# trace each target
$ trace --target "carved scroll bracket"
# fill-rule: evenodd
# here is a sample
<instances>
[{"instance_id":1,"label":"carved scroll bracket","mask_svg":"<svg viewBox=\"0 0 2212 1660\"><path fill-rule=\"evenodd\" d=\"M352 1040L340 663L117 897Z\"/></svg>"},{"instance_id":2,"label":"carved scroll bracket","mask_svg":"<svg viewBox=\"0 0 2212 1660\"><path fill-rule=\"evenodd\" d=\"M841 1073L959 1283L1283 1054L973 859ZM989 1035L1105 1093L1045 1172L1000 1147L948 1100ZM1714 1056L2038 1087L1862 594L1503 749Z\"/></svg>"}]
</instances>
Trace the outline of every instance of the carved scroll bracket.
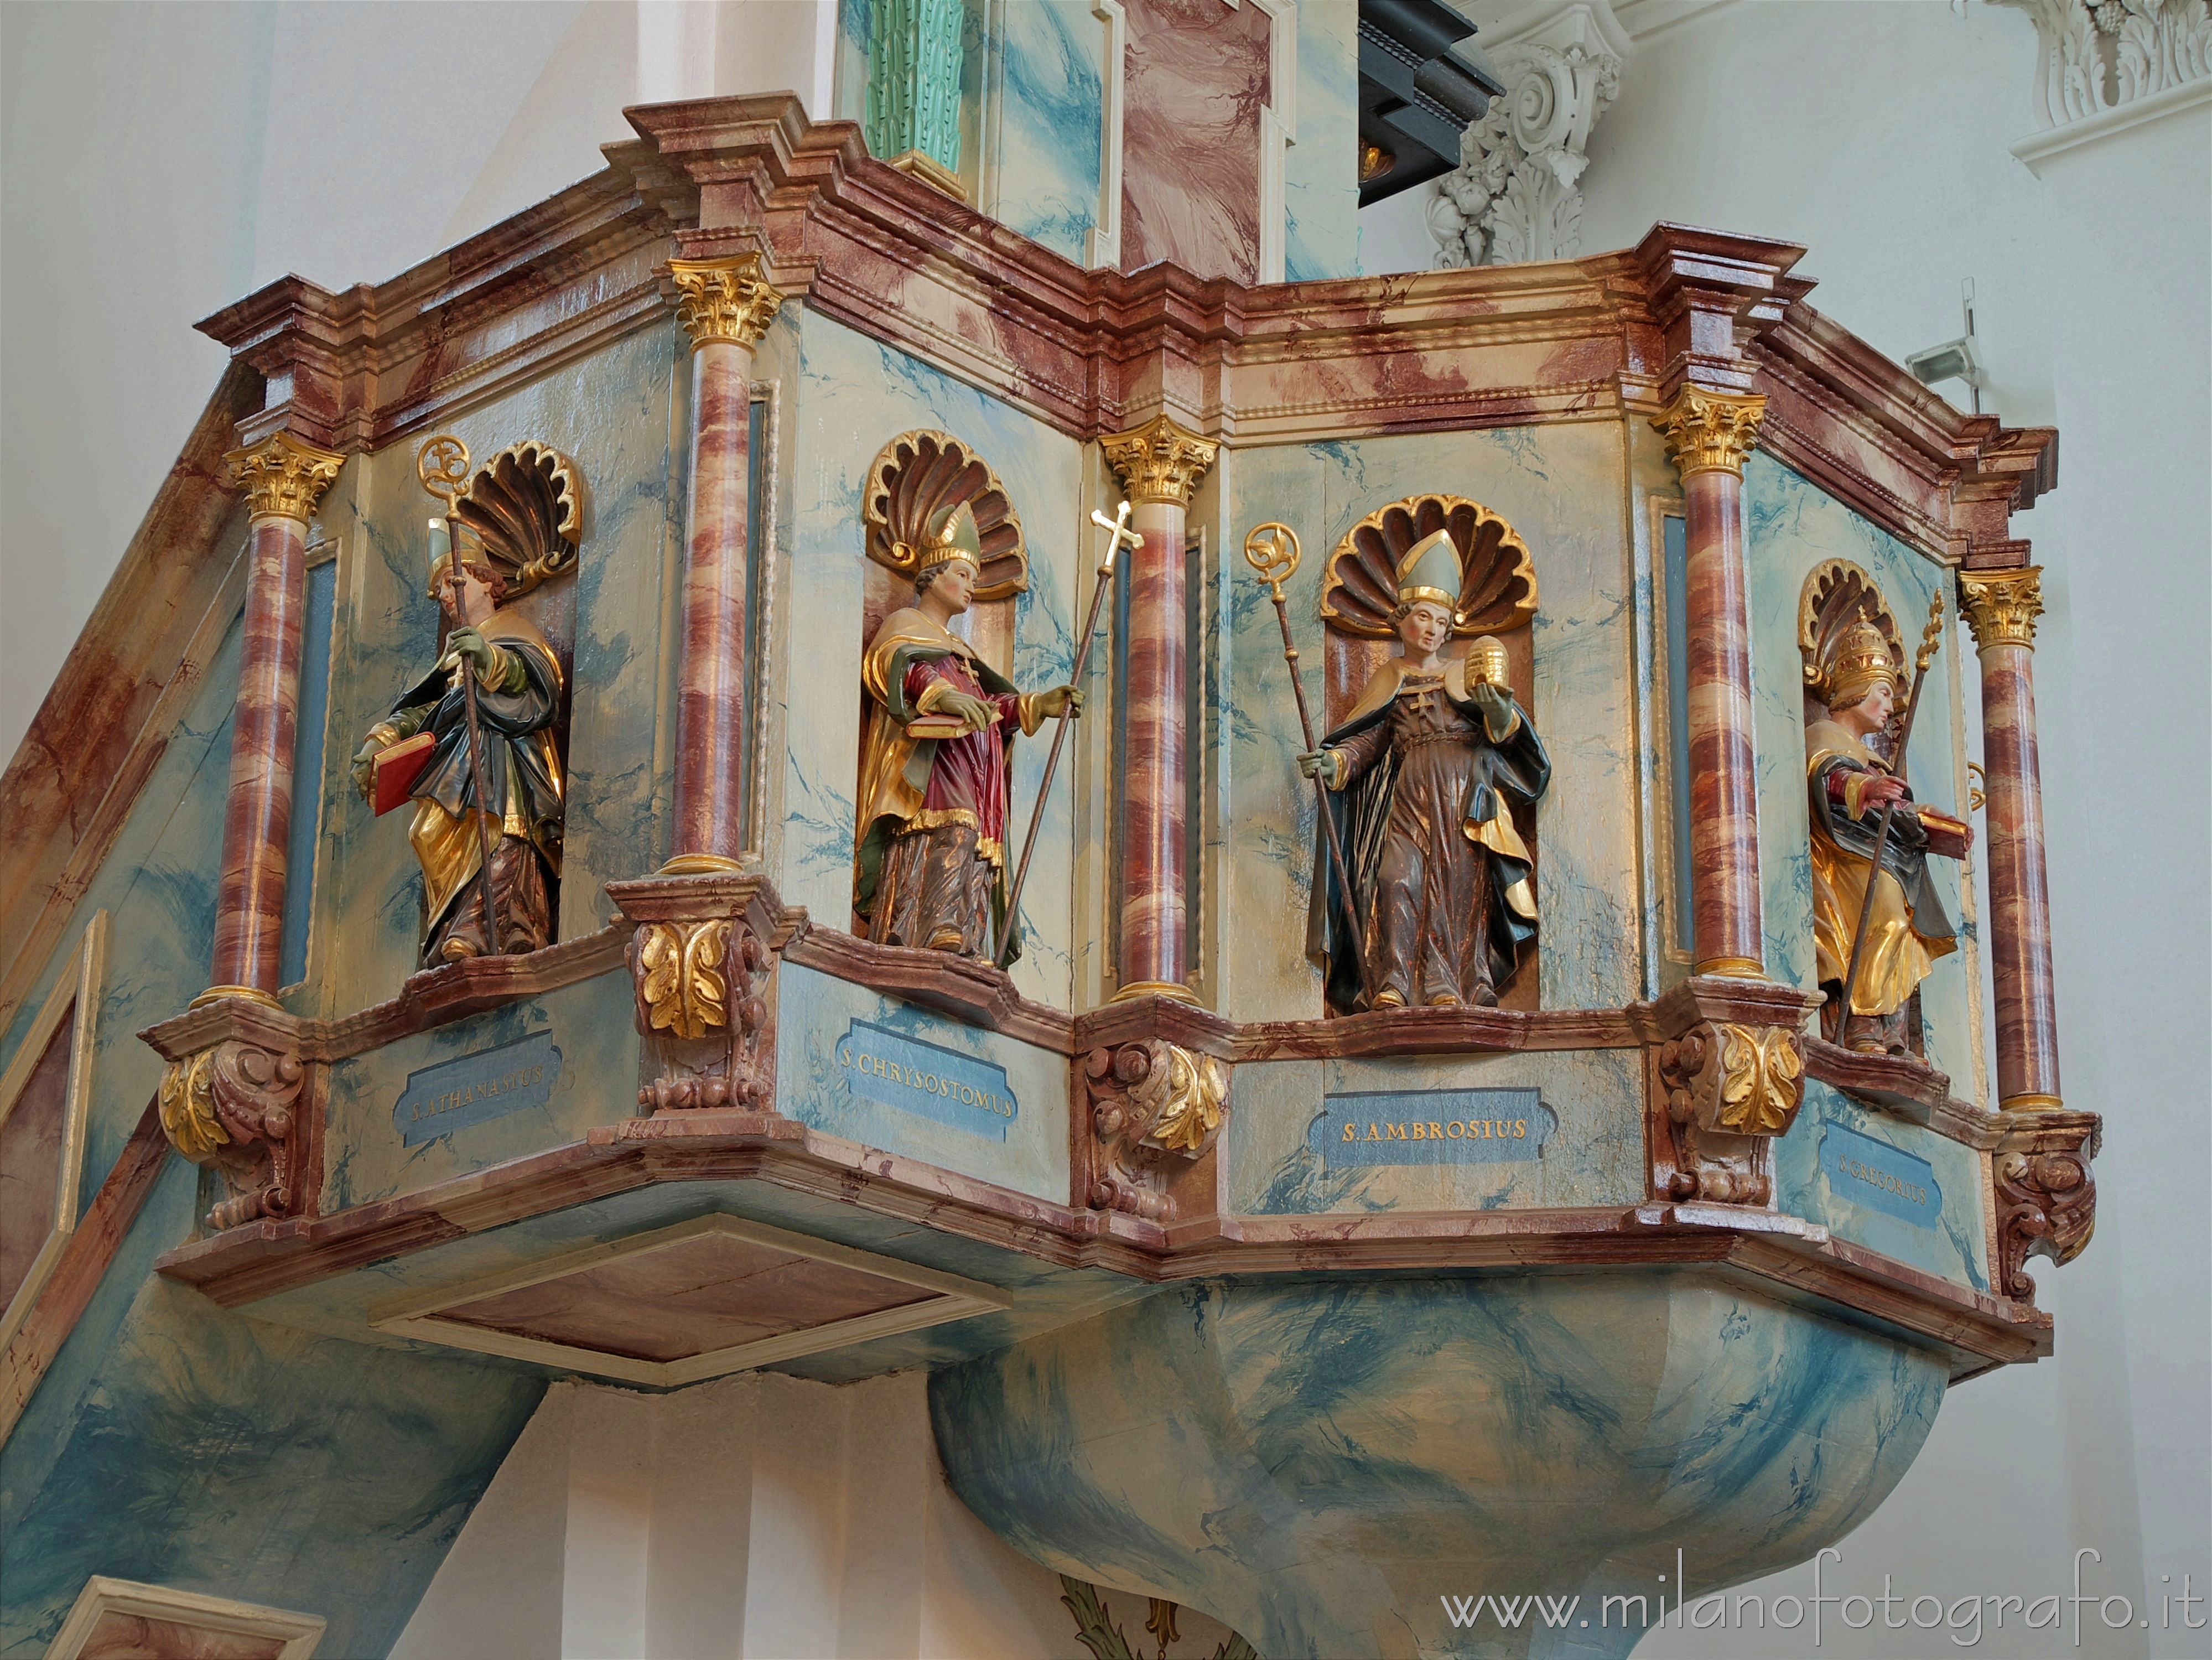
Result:
<instances>
[{"instance_id":1,"label":"carved scroll bracket","mask_svg":"<svg viewBox=\"0 0 2212 1660\"><path fill-rule=\"evenodd\" d=\"M1175 1207L1169 1187L1176 1171L1194 1165L1213 1148L1227 1115L1231 1070L1215 1057L1156 1038L1092 1049L1083 1057L1079 1075L1096 1154L1088 1200L1093 1207L1130 1213L1154 1221L1170 1220Z\"/></svg>"},{"instance_id":2,"label":"carved scroll bracket","mask_svg":"<svg viewBox=\"0 0 2212 1660\"><path fill-rule=\"evenodd\" d=\"M2090 1243L2094 1227L2095 1188L2091 1164L2101 1144L2101 1119L2097 1114L2062 1110L2006 1116L2021 1127L2004 1132L1993 1152L1993 1182L1996 1207L1999 1291L2008 1297L2033 1304L2036 1285L2025 1268L2028 1257L2042 1256L2062 1266L2074 1260Z\"/></svg>"},{"instance_id":3,"label":"carved scroll bracket","mask_svg":"<svg viewBox=\"0 0 2212 1660\"><path fill-rule=\"evenodd\" d=\"M1771 1144L1792 1128L1802 1103L1806 1058L1801 1022L1819 1000L1790 987L1700 976L1677 987L1654 1003L1631 1006L1630 1020L1647 1045L1651 1079L1650 1177L1654 1195L1672 1199L1771 1207L1774 1201Z\"/></svg>"},{"instance_id":4,"label":"carved scroll bracket","mask_svg":"<svg viewBox=\"0 0 2212 1660\"><path fill-rule=\"evenodd\" d=\"M774 1041L769 986L781 953L805 915L783 906L765 877L713 873L664 876L608 885L607 891L635 931L626 954L633 979L636 1028L644 1040L639 1105L652 1112L718 1108L769 1113L774 1107Z\"/></svg>"},{"instance_id":5,"label":"carved scroll bracket","mask_svg":"<svg viewBox=\"0 0 2212 1660\"><path fill-rule=\"evenodd\" d=\"M250 999L223 997L139 1034L168 1061L157 1091L161 1123L171 1144L189 1161L216 1171L227 1193L204 1219L216 1232L262 1218L281 1219L310 1213L317 1179L312 1152L313 1064L303 1060L295 1023L289 1014Z\"/></svg>"}]
</instances>

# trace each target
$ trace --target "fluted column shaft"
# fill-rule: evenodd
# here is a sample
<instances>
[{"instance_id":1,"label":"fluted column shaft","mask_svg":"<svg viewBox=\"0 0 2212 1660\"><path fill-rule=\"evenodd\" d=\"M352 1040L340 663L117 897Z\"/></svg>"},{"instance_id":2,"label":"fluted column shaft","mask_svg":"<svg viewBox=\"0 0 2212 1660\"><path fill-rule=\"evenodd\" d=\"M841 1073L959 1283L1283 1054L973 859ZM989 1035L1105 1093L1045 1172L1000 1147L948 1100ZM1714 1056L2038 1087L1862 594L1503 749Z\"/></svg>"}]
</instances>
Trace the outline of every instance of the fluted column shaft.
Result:
<instances>
[{"instance_id":1,"label":"fluted column shaft","mask_svg":"<svg viewBox=\"0 0 2212 1660\"><path fill-rule=\"evenodd\" d=\"M281 433L228 457L234 477L248 492L251 516L249 566L213 946L210 993L242 992L271 999L279 987L305 592L306 532L315 504L343 459Z\"/></svg>"},{"instance_id":2,"label":"fluted column shaft","mask_svg":"<svg viewBox=\"0 0 2212 1660\"><path fill-rule=\"evenodd\" d=\"M1960 577L1961 607L1977 639L1981 671L1990 940L2000 1107L2014 1110L2054 1110L2062 1105L2033 676L2033 622L2041 611L2039 569Z\"/></svg>"},{"instance_id":3,"label":"fluted column shaft","mask_svg":"<svg viewBox=\"0 0 2212 1660\"><path fill-rule=\"evenodd\" d=\"M677 319L691 340L692 374L686 536L670 872L735 870L745 838L743 809L748 635L746 578L748 562L750 383L755 346L782 300L763 279L757 254L727 260L672 262L672 275L681 295Z\"/></svg>"},{"instance_id":4,"label":"fluted column shaft","mask_svg":"<svg viewBox=\"0 0 2212 1660\"><path fill-rule=\"evenodd\" d=\"M1683 478L1686 539L1686 617L1693 972L1741 976L1764 976L1762 922L1748 603L1741 501L1743 459L1755 441L1764 398L1686 388L1660 420Z\"/></svg>"},{"instance_id":5,"label":"fluted column shaft","mask_svg":"<svg viewBox=\"0 0 2212 1660\"><path fill-rule=\"evenodd\" d=\"M1142 538L1126 567L1129 593L1121 753L1117 757L1122 802L1118 871L1119 941L1116 998L1158 994L1189 1000L1188 837L1185 818L1188 768L1185 542L1188 506L1199 479L1215 458L1218 447L1163 416L1139 429L1101 440L1109 463L1123 479L1133 505L1132 524Z\"/></svg>"}]
</instances>

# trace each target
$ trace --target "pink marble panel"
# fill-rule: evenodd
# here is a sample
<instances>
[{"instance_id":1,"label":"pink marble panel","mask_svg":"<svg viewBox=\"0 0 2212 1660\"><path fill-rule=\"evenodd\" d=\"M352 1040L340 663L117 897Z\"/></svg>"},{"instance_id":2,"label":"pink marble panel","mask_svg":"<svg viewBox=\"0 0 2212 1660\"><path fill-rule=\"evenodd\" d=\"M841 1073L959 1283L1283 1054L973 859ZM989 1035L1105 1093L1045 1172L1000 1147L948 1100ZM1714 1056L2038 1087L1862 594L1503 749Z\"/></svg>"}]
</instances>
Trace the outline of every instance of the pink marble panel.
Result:
<instances>
[{"instance_id":1,"label":"pink marble panel","mask_svg":"<svg viewBox=\"0 0 2212 1660\"><path fill-rule=\"evenodd\" d=\"M909 1284L723 1236L710 1234L445 1310L437 1318L638 1359L665 1362L924 1301L936 1294Z\"/></svg>"},{"instance_id":2,"label":"pink marble panel","mask_svg":"<svg viewBox=\"0 0 2212 1660\"><path fill-rule=\"evenodd\" d=\"M110 1609L104 1611L76 1654L77 1660L281 1660L288 1640L281 1637L216 1629L184 1621Z\"/></svg>"},{"instance_id":3,"label":"pink marble panel","mask_svg":"<svg viewBox=\"0 0 2212 1660\"><path fill-rule=\"evenodd\" d=\"M1694 472L1685 482L1686 533L1687 677L1694 960L1699 964L1754 965L1763 961L1747 590L1743 548L1741 476L1723 469Z\"/></svg>"},{"instance_id":4,"label":"pink marble panel","mask_svg":"<svg viewBox=\"0 0 2212 1660\"><path fill-rule=\"evenodd\" d=\"M0 1308L4 1308L15 1294L52 1226L65 1124L68 1075L73 1022L64 1017L0 1128Z\"/></svg>"},{"instance_id":5,"label":"pink marble panel","mask_svg":"<svg viewBox=\"0 0 2212 1660\"><path fill-rule=\"evenodd\" d=\"M1270 16L1257 6L1229 7L1218 0L1125 0L1127 33L1125 68L1121 268L1128 271L1165 260L1203 277L1222 277L1249 284L1258 280L1261 111L1269 96Z\"/></svg>"},{"instance_id":6,"label":"pink marble panel","mask_svg":"<svg viewBox=\"0 0 2212 1660\"><path fill-rule=\"evenodd\" d=\"M694 350L690 477L672 853L736 859L743 849L742 745L744 730L745 622L750 350L731 341L708 341Z\"/></svg>"}]
</instances>

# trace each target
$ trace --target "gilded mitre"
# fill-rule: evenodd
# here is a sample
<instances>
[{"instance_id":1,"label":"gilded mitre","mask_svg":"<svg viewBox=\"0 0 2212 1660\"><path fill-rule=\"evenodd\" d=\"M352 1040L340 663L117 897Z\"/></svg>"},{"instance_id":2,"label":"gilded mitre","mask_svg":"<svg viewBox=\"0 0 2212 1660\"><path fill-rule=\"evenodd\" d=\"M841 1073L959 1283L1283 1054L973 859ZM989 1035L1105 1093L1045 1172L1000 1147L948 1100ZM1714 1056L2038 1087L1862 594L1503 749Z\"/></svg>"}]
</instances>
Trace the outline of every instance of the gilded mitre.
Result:
<instances>
[{"instance_id":1,"label":"gilded mitre","mask_svg":"<svg viewBox=\"0 0 2212 1660\"><path fill-rule=\"evenodd\" d=\"M982 562L979 532L970 506L964 501L952 506L940 516L920 552L915 568L916 575L955 558L964 558L980 572Z\"/></svg>"},{"instance_id":2,"label":"gilded mitre","mask_svg":"<svg viewBox=\"0 0 2212 1660\"><path fill-rule=\"evenodd\" d=\"M1894 690L1899 680L1899 667L1882 630L1869 622L1858 621L1842 630L1823 670L1818 690L1821 699L1832 712L1855 707L1867 696L1877 681L1886 682Z\"/></svg>"}]
</instances>

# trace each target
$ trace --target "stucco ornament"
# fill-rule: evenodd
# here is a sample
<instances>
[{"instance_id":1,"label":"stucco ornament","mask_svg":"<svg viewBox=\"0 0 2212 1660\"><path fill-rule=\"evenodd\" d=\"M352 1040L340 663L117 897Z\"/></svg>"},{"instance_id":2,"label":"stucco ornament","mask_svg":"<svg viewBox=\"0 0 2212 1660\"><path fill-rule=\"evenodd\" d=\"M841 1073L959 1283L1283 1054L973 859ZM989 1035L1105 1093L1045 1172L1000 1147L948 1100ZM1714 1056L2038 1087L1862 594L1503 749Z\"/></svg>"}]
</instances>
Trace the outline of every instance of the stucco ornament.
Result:
<instances>
[{"instance_id":1,"label":"stucco ornament","mask_svg":"<svg viewBox=\"0 0 2212 1660\"><path fill-rule=\"evenodd\" d=\"M1589 7L1569 7L1538 34L1492 50L1491 57L1507 80L1507 93L1462 132L1461 166L1441 177L1429 210L1429 224L1440 246L1433 266L1442 269L1571 258L1580 252L1583 201L1577 183L1588 164L1586 148L1592 128L1619 93L1621 59L1609 46Z\"/></svg>"}]
</instances>

